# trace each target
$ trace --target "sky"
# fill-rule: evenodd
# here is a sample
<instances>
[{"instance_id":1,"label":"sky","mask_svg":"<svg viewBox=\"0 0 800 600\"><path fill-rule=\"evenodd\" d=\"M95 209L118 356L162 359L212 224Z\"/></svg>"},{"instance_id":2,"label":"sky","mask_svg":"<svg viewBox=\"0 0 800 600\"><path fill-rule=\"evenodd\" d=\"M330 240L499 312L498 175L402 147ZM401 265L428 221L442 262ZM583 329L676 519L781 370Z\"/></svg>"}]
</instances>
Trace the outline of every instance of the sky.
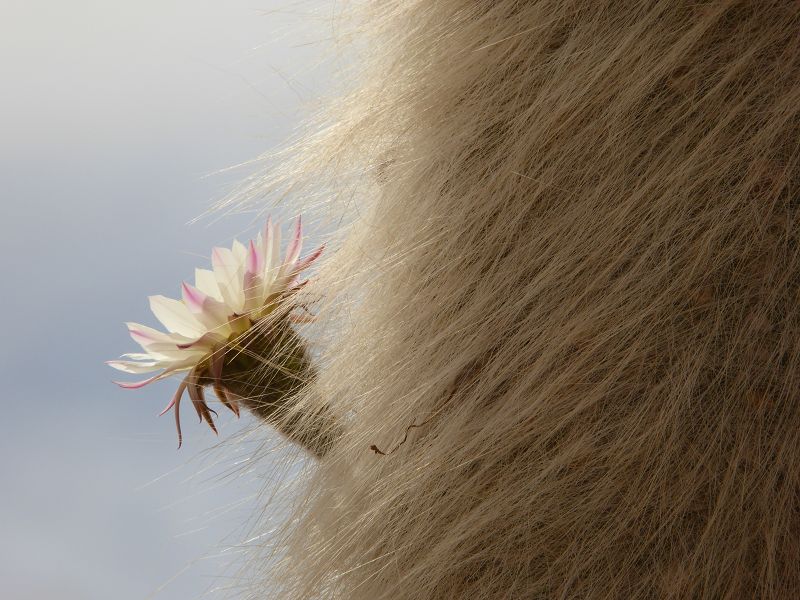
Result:
<instances>
[{"instance_id":1,"label":"sky","mask_svg":"<svg viewBox=\"0 0 800 600\"><path fill-rule=\"evenodd\" d=\"M196 219L248 174L247 168L227 170L279 146L296 130L331 78L323 63L329 49L331 2L284 0L186 0L122 2L117 0L2 0L3 18L0 22L0 277L0 379L2 383L0 453L0 577L8 600L181 599L229 597L237 588L242 546L254 533L251 522L271 484L269 458L285 456L277 434L222 414L220 436L186 418L183 449L178 450L172 416L156 417L174 391L175 379L136 390L121 390L110 382L121 375L102 362L137 349L123 323L130 320L156 326L147 304L148 294L179 295L180 280L191 278L195 266L207 266L211 247L255 233L262 219L255 213ZM256 448L276 448L264 461L250 461ZM288 220L292 207L284 207L276 216Z\"/></svg>"}]
</instances>

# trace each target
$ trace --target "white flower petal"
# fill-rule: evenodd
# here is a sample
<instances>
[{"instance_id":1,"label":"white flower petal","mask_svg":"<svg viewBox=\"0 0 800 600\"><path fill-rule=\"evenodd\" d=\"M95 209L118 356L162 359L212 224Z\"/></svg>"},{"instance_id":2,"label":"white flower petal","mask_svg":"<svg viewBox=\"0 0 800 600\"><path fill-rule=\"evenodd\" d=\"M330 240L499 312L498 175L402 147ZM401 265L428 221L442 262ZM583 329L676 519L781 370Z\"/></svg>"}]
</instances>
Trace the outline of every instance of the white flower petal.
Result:
<instances>
[{"instance_id":1,"label":"white flower petal","mask_svg":"<svg viewBox=\"0 0 800 600\"><path fill-rule=\"evenodd\" d=\"M148 361L152 359L152 355L145 353L127 353L120 356L123 358L132 360L143 361Z\"/></svg>"},{"instance_id":2,"label":"white flower petal","mask_svg":"<svg viewBox=\"0 0 800 600\"><path fill-rule=\"evenodd\" d=\"M208 296L198 289L184 282L182 284L182 296L183 302L189 310L192 315L201 323L206 331L210 331L226 336L229 330L228 323L229 312L227 306L223 303L216 300L212 297Z\"/></svg>"},{"instance_id":3,"label":"white flower petal","mask_svg":"<svg viewBox=\"0 0 800 600\"><path fill-rule=\"evenodd\" d=\"M239 264L244 264L246 260L247 254L247 249L245 245L240 242L236 239L234 239L231 250L236 259Z\"/></svg>"},{"instance_id":4,"label":"white flower petal","mask_svg":"<svg viewBox=\"0 0 800 600\"><path fill-rule=\"evenodd\" d=\"M126 325L132 338L143 347L143 349L149 352L150 347L154 344L171 344L176 347L179 344L190 342L193 339L176 333L166 333L140 324L129 322Z\"/></svg>"},{"instance_id":5,"label":"white flower petal","mask_svg":"<svg viewBox=\"0 0 800 600\"><path fill-rule=\"evenodd\" d=\"M261 252L263 259L262 267L265 273L272 268L273 258L273 245L274 229L271 218L270 216L265 225L262 237L260 233L258 240L261 246Z\"/></svg>"},{"instance_id":6,"label":"white flower petal","mask_svg":"<svg viewBox=\"0 0 800 600\"><path fill-rule=\"evenodd\" d=\"M263 303L263 291L264 287L260 275L256 274L252 274L248 272L245 276L244 286L245 302L244 314L251 315L258 311L261 307Z\"/></svg>"},{"instance_id":7,"label":"white flower petal","mask_svg":"<svg viewBox=\"0 0 800 600\"><path fill-rule=\"evenodd\" d=\"M114 383L126 389L137 389L143 387L148 384L165 378L173 373L183 371L189 370L194 367L194 363L185 361L182 363L175 363L168 367L161 373L142 381L134 382L123 382L115 381Z\"/></svg>"},{"instance_id":8,"label":"white flower petal","mask_svg":"<svg viewBox=\"0 0 800 600\"><path fill-rule=\"evenodd\" d=\"M210 353L211 353L216 346L223 343L227 340L227 337L215 332L208 332L193 342L179 346L179 349L184 352L195 352L200 353L201 358Z\"/></svg>"},{"instance_id":9,"label":"white flower petal","mask_svg":"<svg viewBox=\"0 0 800 600\"><path fill-rule=\"evenodd\" d=\"M231 312L239 314L243 310L244 300L244 295L242 289L243 267L243 263L238 261L231 250L224 248L214 248L212 255L212 261L214 272L223 300L228 306Z\"/></svg>"},{"instance_id":10,"label":"white flower petal","mask_svg":"<svg viewBox=\"0 0 800 600\"><path fill-rule=\"evenodd\" d=\"M154 371L163 368L156 361L144 362L125 361L117 360L118 361L113 360L111 361L106 361L106 364L118 370L129 373L138 374Z\"/></svg>"},{"instance_id":11,"label":"white flower petal","mask_svg":"<svg viewBox=\"0 0 800 600\"><path fill-rule=\"evenodd\" d=\"M245 273L257 274L260 275L264 267L264 257L260 243L257 243L252 240L248 243L245 267Z\"/></svg>"},{"instance_id":12,"label":"white flower petal","mask_svg":"<svg viewBox=\"0 0 800 600\"><path fill-rule=\"evenodd\" d=\"M156 317L169 331L192 338L200 337L206 330L191 313L187 307L183 302L159 295L149 297L150 303L150 308Z\"/></svg>"},{"instance_id":13,"label":"white flower petal","mask_svg":"<svg viewBox=\"0 0 800 600\"><path fill-rule=\"evenodd\" d=\"M212 271L205 269L195 269L195 287L207 295L221 302L223 299L215 276Z\"/></svg>"},{"instance_id":14,"label":"white flower petal","mask_svg":"<svg viewBox=\"0 0 800 600\"><path fill-rule=\"evenodd\" d=\"M293 235L287 247L285 258L274 277L274 284L280 291L286 288L290 278L289 274L292 270L301 250L302 244L302 230L301 217L296 218Z\"/></svg>"},{"instance_id":15,"label":"white flower petal","mask_svg":"<svg viewBox=\"0 0 800 600\"><path fill-rule=\"evenodd\" d=\"M156 343L148 347L148 353L150 357L158 361L167 362L171 362L187 360L192 360L198 362L207 354L211 351L210 347L205 341L202 337L194 342L186 342L192 346L180 347L170 344L164 344Z\"/></svg>"},{"instance_id":16,"label":"white flower petal","mask_svg":"<svg viewBox=\"0 0 800 600\"><path fill-rule=\"evenodd\" d=\"M279 267L281 263L280 256L280 252L281 234L279 225L275 224L272 229L272 234L269 241L271 242L268 255L265 256L263 282L265 288L269 288L277 275Z\"/></svg>"}]
</instances>

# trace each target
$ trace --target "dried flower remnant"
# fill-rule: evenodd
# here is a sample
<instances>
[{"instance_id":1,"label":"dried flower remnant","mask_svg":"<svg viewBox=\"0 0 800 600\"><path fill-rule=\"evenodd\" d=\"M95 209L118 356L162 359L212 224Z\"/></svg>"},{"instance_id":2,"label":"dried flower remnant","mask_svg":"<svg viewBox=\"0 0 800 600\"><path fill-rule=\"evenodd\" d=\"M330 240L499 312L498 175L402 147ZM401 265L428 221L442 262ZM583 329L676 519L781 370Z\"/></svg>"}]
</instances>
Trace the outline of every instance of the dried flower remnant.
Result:
<instances>
[{"instance_id":1,"label":"dried flower remnant","mask_svg":"<svg viewBox=\"0 0 800 600\"><path fill-rule=\"evenodd\" d=\"M151 310L169 332L164 332L136 323L127 324L131 336L145 352L122 355L122 360L107 361L108 366L129 373L161 372L149 378L135 382L114 382L124 388L137 389L175 373L187 372L163 414L174 408L179 447L182 440L179 409L183 394L187 392L199 417L216 432L211 409L205 400L204 385L211 385L222 404L238 415L238 398L231 385L239 390L245 382L223 377L223 370L229 368L241 371L239 363L252 359L253 349L275 348L277 344L291 343L286 352L304 359L304 349L289 324L309 320L307 315L295 314L291 298L306 282L298 278L321 254L324 247L320 246L305 258L299 260L302 244L302 224L299 216L284 256L280 258L280 227L269 218L262 232L246 246L235 240L231 248L214 248L212 252L212 270L196 269L194 286L183 282L181 301L158 295L149 297ZM293 360L299 369L305 368L304 360Z\"/></svg>"}]
</instances>

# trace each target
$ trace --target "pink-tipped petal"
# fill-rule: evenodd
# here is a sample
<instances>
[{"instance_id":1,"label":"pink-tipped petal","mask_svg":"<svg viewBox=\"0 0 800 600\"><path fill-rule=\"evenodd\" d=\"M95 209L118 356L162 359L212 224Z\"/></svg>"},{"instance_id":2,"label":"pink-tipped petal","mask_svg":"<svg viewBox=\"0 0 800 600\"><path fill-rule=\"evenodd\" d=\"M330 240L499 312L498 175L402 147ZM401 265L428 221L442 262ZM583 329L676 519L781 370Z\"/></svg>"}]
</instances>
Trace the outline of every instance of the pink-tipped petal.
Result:
<instances>
[{"instance_id":1,"label":"pink-tipped petal","mask_svg":"<svg viewBox=\"0 0 800 600\"><path fill-rule=\"evenodd\" d=\"M124 382L114 381L115 384L125 389L138 389L143 387L153 382L162 377L163 374L160 374L141 381L135 382Z\"/></svg>"},{"instance_id":2,"label":"pink-tipped petal","mask_svg":"<svg viewBox=\"0 0 800 600\"><path fill-rule=\"evenodd\" d=\"M261 239L263 263L263 268L261 274L263 285L267 289L274 278L280 265L280 245L281 235L280 228L277 223L273 223L271 216L269 216L265 225Z\"/></svg>"},{"instance_id":3,"label":"pink-tipped petal","mask_svg":"<svg viewBox=\"0 0 800 600\"><path fill-rule=\"evenodd\" d=\"M159 295L154 295L149 298L151 310L159 321L171 332L188 337L195 337L202 335L204 328L192 314L184 302Z\"/></svg>"},{"instance_id":4,"label":"pink-tipped petal","mask_svg":"<svg viewBox=\"0 0 800 600\"><path fill-rule=\"evenodd\" d=\"M288 265L293 265L297 260L302 248L302 225L301 216L298 216L295 222L295 226L293 236L287 248L285 262Z\"/></svg>"},{"instance_id":5,"label":"pink-tipped petal","mask_svg":"<svg viewBox=\"0 0 800 600\"><path fill-rule=\"evenodd\" d=\"M267 220L264 227L261 241L262 245L262 255L266 258L270 256L272 247L273 226L271 216ZM266 260L265 268L270 266L270 261Z\"/></svg>"},{"instance_id":6,"label":"pink-tipped petal","mask_svg":"<svg viewBox=\"0 0 800 600\"><path fill-rule=\"evenodd\" d=\"M246 263L246 273L251 274L259 274L263 269L263 257L260 250L256 246L253 240L249 241L248 251Z\"/></svg>"},{"instance_id":7,"label":"pink-tipped petal","mask_svg":"<svg viewBox=\"0 0 800 600\"><path fill-rule=\"evenodd\" d=\"M320 256L323 252L326 246L323 244L306 257L295 264L292 270L292 272L296 274L311 266Z\"/></svg>"},{"instance_id":8,"label":"pink-tipped petal","mask_svg":"<svg viewBox=\"0 0 800 600\"><path fill-rule=\"evenodd\" d=\"M182 282L182 296L184 304L187 306L192 313L202 313L204 309L204 304L207 300L208 296L195 287L185 282Z\"/></svg>"},{"instance_id":9,"label":"pink-tipped petal","mask_svg":"<svg viewBox=\"0 0 800 600\"><path fill-rule=\"evenodd\" d=\"M259 302L262 290L262 285L261 274L264 269L264 258L260 250L256 247L255 243L251 240L249 245L242 285L245 299L244 311L247 313L256 309Z\"/></svg>"},{"instance_id":10,"label":"pink-tipped petal","mask_svg":"<svg viewBox=\"0 0 800 600\"><path fill-rule=\"evenodd\" d=\"M227 324L228 309L226 305L213 297L207 294L185 282L182 285L182 292L183 302L193 316L207 331L219 334L224 337L230 334ZM192 345L203 339L202 335L192 342L185 342L177 345L182 348Z\"/></svg>"},{"instance_id":11,"label":"pink-tipped petal","mask_svg":"<svg viewBox=\"0 0 800 600\"><path fill-rule=\"evenodd\" d=\"M182 371L192 367L197 361L197 354L193 354L184 359L171 362L162 372L152 377L142 381L134 382L120 382L114 381L114 383L126 389L137 389L155 381L163 379L176 372Z\"/></svg>"},{"instance_id":12,"label":"pink-tipped petal","mask_svg":"<svg viewBox=\"0 0 800 600\"><path fill-rule=\"evenodd\" d=\"M129 333L134 340L146 349L154 344L171 344L184 343L192 339L176 333L167 333L136 323L126 323Z\"/></svg>"},{"instance_id":13,"label":"pink-tipped petal","mask_svg":"<svg viewBox=\"0 0 800 600\"><path fill-rule=\"evenodd\" d=\"M137 328L133 328L129 327L129 331L132 338L138 343L143 346L145 346L156 341L156 339L152 336L146 332Z\"/></svg>"}]
</instances>

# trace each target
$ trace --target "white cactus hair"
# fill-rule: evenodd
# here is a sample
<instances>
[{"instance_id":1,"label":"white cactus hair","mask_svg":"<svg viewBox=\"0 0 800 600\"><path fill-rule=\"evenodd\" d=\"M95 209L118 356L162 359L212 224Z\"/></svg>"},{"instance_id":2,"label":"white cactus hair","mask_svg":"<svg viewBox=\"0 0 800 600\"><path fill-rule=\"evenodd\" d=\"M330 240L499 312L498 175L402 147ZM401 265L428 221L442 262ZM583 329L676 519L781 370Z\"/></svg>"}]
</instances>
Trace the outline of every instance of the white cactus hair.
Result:
<instances>
[{"instance_id":1,"label":"white cactus hair","mask_svg":"<svg viewBox=\"0 0 800 600\"><path fill-rule=\"evenodd\" d=\"M315 289L327 296L314 327L320 348L318 374L297 407L326 403L346 430L330 454L316 464L273 559L259 555L264 572L251 597L336 598L359 600L446 598L799 598L800 588L800 260L800 4L789 0L410 0L361 5L353 28L366 41L353 91L331 106L324 131L299 144L280 172L254 185L338 189L341 200L323 205L330 215L350 211L356 189L358 213L341 246L328 254Z\"/></svg>"}]
</instances>

